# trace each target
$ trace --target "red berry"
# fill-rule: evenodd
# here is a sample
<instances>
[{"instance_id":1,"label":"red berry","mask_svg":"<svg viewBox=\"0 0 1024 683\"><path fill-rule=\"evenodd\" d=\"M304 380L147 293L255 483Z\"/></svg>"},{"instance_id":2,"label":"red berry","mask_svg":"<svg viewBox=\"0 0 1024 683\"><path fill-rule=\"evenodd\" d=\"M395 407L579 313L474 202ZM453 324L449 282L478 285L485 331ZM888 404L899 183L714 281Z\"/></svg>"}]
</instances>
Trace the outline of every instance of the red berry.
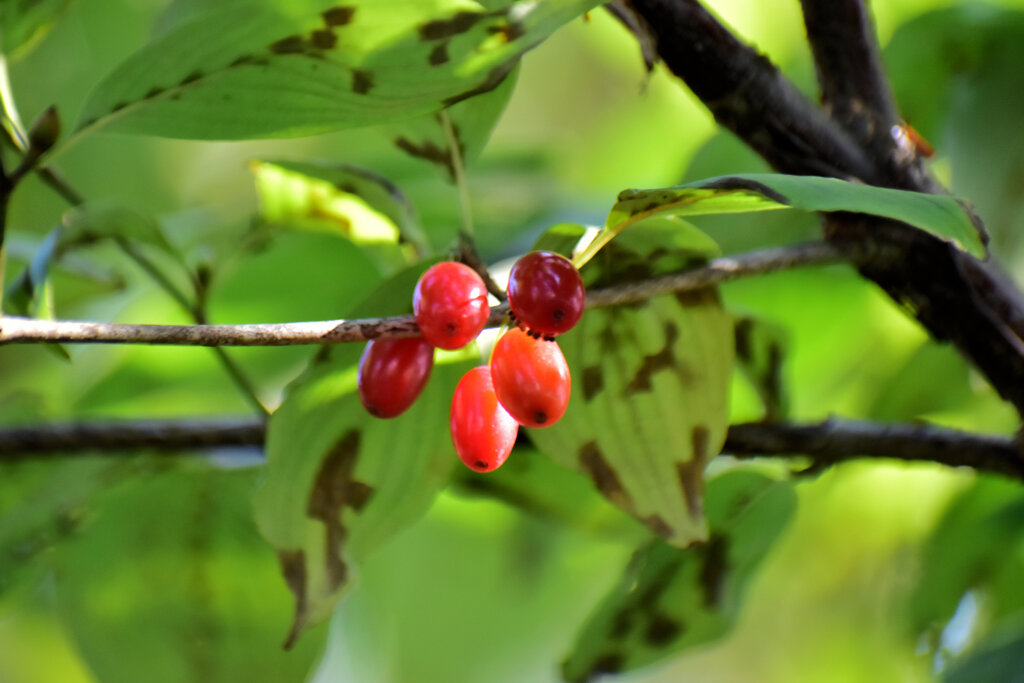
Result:
<instances>
[{"instance_id":1,"label":"red berry","mask_svg":"<svg viewBox=\"0 0 1024 683\"><path fill-rule=\"evenodd\" d=\"M582 315L585 303L585 288L579 272L568 259L556 253L544 251L536 251L525 255L515 263L510 273L508 288L508 300L515 318L530 330L544 336L554 336L568 331L576 324Z\"/></svg>"},{"instance_id":2,"label":"red berry","mask_svg":"<svg viewBox=\"0 0 1024 683\"><path fill-rule=\"evenodd\" d=\"M370 414L380 418L391 418L399 415L409 408L423 390L432 370L434 349L424 338L419 337L403 339L379 339L368 342L361 357L357 382L359 396L363 405Z\"/></svg>"},{"instance_id":3,"label":"red berry","mask_svg":"<svg viewBox=\"0 0 1024 683\"><path fill-rule=\"evenodd\" d=\"M417 283L413 297L413 307L417 323L424 337L435 347L450 350L460 348L471 342L483 328L489 316L486 287L480 276L471 268L463 264L449 261L436 264L426 271Z\"/></svg>"},{"instance_id":4,"label":"red berry","mask_svg":"<svg viewBox=\"0 0 1024 683\"><path fill-rule=\"evenodd\" d=\"M478 366L465 374L455 389L451 408L450 427L453 444L459 457L468 467L479 472L487 472L496 469L506 460L514 445L519 426L497 400L489 366Z\"/></svg>"},{"instance_id":5,"label":"red berry","mask_svg":"<svg viewBox=\"0 0 1024 683\"><path fill-rule=\"evenodd\" d=\"M564 356L556 342L537 339L518 328L512 328L499 339L494 348L490 364L495 389L498 399L503 406L520 424L530 427L543 427L552 425L561 418L567 407L571 390L570 372Z\"/></svg>"}]
</instances>

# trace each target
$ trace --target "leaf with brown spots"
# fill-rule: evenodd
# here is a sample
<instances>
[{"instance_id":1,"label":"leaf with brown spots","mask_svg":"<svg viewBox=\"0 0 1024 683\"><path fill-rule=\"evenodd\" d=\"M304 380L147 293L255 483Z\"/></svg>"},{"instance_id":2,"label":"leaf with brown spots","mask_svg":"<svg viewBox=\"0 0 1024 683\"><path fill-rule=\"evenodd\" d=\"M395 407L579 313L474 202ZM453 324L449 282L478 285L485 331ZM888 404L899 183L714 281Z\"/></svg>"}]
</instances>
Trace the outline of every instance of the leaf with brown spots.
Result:
<instances>
[{"instance_id":1,"label":"leaf with brown spots","mask_svg":"<svg viewBox=\"0 0 1024 683\"><path fill-rule=\"evenodd\" d=\"M832 178L762 173L753 173L704 179L676 187L644 190L624 190L606 219L604 230L596 237L579 261L585 263L627 228L656 215L681 217L756 212L790 208L811 212L846 212L861 213L900 221L926 231L980 258L987 254L987 236L958 199L950 196L921 193L873 186Z\"/></svg>"},{"instance_id":2,"label":"leaf with brown spots","mask_svg":"<svg viewBox=\"0 0 1024 683\"><path fill-rule=\"evenodd\" d=\"M304 136L347 128L404 123L468 100L491 100L456 116L465 154L477 154L508 97L505 86L523 54L564 24L598 4L597 0L489 0L485 9L468 8L464 0L275 0L201 4L191 0L167 17L153 40L118 66L89 96L75 132L98 129L190 139L244 139ZM426 135L401 134L419 149L429 140L439 147L436 129ZM158 97L145 97L156 90L168 94Z\"/></svg>"},{"instance_id":3,"label":"leaf with brown spots","mask_svg":"<svg viewBox=\"0 0 1024 683\"><path fill-rule=\"evenodd\" d=\"M733 345L732 319L724 310L716 290L712 289L684 299L668 295L650 299L646 305L588 310L574 330L560 337L560 344L581 391L574 392L565 415L557 425L531 432L532 441L549 457L590 477L599 492L668 542L681 548L707 536L703 507L703 478L706 465L720 450L726 431ZM647 221L616 240L582 271L586 283L607 285L634 280L703 261L716 247L705 235L675 220ZM564 225L553 241L565 245ZM536 248L550 248L542 237Z\"/></svg>"},{"instance_id":4,"label":"leaf with brown spots","mask_svg":"<svg viewBox=\"0 0 1024 683\"><path fill-rule=\"evenodd\" d=\"M393 421L370 418L361 405L355 390L357 363L362 350L358 345L337 346L329 358L312 365L290 388L286 398L269 422L266 449L267 459L265 483L254 497L256 519L261 532L279 553L303 553L305 571L302 583L290 579L296 607L289 643L302 643L301 633L326 618L349 587L355 571L368 554L427 510L438 490L445 485L456 459L446 428L450 398L458 379L470 364L457 356L438 360L424 393L408 412ZM409 292L424 267L417 266L394 277L352 314L403 312L409 305ZM288 630L282 622L281 636Z\"/></svg>"},{"instance_id":5,"label":"leaf with brown spots","mask_svg":"<svg viewBox=\"0 0 1024 683\"><path fill-rule=\"evenodd\" d=\"M764 408L764 419L770 421L785 419L789 412L789 396L783 374L784 364L787 353L788 341L786 331L782 326L746 315L735 320L735 341L737 365L746 379L754 389Z\"/></svg>"},{"instance_id":6,"label":"leaf with brown spots","mask_svg":"<svg viewBox=\"0 0 1024 683\"><path fill-rule=\"evenodd\" d=\"M511 73L494 88L485 93L445 108L455 143L455 151L461 158L463 164L468 164L480 154L506 106L514 87L517 73ZM451 182L455 179L452 142L439 115L435 113L406 122L385 127L385 132L394 142L395 146L410 155L433 165ZM447 43L441 43L444 60L437 65L446 63L448 58ZM428 61L441 58L434 49L428 57Z\"/></svg>"},{"instance_id":7,"label":"leaf with brown spots","mask_svg":"<svg viewBox=\"0 0 1024 683\"><path fill-rule=\"evenodd\" d=\"M601 601L582 629L571 652L562 667L565 679L574 683L593 680L602 670L602 664L614 658L619 672L627 672L661 661L695 646L711 642L727 634L737 620L744 593L759 566L795 511L795 496L791 482L773 480L753 471L734 469L708 482L707 502L710 540L681 550L656 539L637 551L618 583Z\"/></svg>"}]
</instances>

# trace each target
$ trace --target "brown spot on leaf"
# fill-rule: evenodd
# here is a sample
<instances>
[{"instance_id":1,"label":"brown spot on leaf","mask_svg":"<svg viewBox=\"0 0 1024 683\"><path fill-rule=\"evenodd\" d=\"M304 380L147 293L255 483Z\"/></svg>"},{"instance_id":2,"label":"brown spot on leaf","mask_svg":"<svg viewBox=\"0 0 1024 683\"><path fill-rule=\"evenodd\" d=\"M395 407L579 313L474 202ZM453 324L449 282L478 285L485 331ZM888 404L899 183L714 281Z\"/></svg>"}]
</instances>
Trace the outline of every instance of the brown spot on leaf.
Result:
<instances>
[{"instance_id":1,"label":"brown spot on leaf","mask_svg":"<svg viewBox=\"0 0 1024 683\"><path fill-rule=\"evenodd\" d=\"M633 622L632 610L628 607L624 607L614 616L609 634L613 639L624 639L629 633L632 628Z\"/></svg>"},{"instance_id":2,"label":"brown spot on leaf","mask_svg":"<svg viewBox=\"0 0 1024 683\"><path fill-rule=\"evenodd\" d=\"M438 66L449 62L448 46L447 42L442 42L435 46L431 51L428 58L428 63L432 66Z\"/></svg>"},{"instance_id":3,"label":"brown spot on leaf","mask_svg":"<svg viewBox=\"0 0 1024 683\"><path fill-rule=\"evenodd\" d=\"M704 605L709 608L717 607L721 604L727 576L729 571L728 560L728 542L725 536L718 534L713 534L704 548L702 564L699 574L699 580L701 585Z\"/></svg>"},{"instance_id":4,"label":"brown spot on leaf","mask_svg":"<svg viewBox=\"0 0 1024 683\"><path fill-rule=\"evenodd\" d=\"M353 80L352 85L353 91L359 94L367 94L373 88L374 84L373 75L371 71L360 69L354 69L352 73Z\"/></svg>"},{"instance_id":5,"label":"brown spot on leaf","mask_svg":"<svg viewBox=\"0 0 1024 683\"><path fill-rule=\"evenodd\" d=\"M145 99L149 99L154 98L165 92L165 89L160 87L153 87L145 94Z\"/></svg>"},{"instance_id":6,"label":"brown spot on leaf","mask_svg":"<svg viewBox=\"0 0 1024 683\"><path fill-rule=\"evenodd\" d=\"M619 653L609 653L599 657L594 663L584 680L590 680L602 674L608 674L621 672L624 668L625 662L623 655Z\"/></svg>"},{"instance_id":7,"label":"brown spot on leaf","mask_svg":"<svg viewBox=\"0 0 1024 683\"><path fill-rule=\"evenodd\" d=\"M299 54L305 52L306 48L306 43L303 37L299 35L292 35L272 43L269 47L270 51L276 54Z\"/></svg>"},{"instance_id":8,"label":"brown spot on leaf","mask_svg":"<svg viewBox=\"0 0 1024 683\"><path fill-rule=\"evenodd\" d=\"M111 108L111 113L115 113L127 107L130 104L127 102L120 102L116 104Z\"/></svg>"},{"instance_id":9,"label":"brown spot on leaf","mask_svg":"<svg viewBox=\"0 0 1024 683\"><path fill-rule=\"evenodd\" d=\"M734 329L735 347L737 358L743 362L750 362L753 355L751 338L753 326L753 320L749 318L743 318L736 322Z\"/></svg>"},{"instance_id":10,"label":"brown spot on leaf","mask_svg":"<svg viewBox=\"0 0 1024 683\"><path fill-rule=\"evenodd\" d=\"M649 582L643 592L638 596L637 605L645 612L652 613L655 611L659 599L671 583L673 578L680 567L682 562L682 556L677 556L678 559L665 565L659 572L654 579Z\"/></svg>"},{"instance_id":11,"label":"brown spot on leaf","mask_svg":"<svg viewBox=\"0 0 1024 683\"><path fill-rule=\"evenodd\" d=\"M400 137L395 140L396 146L403 151L412 156L423 159L442 167L448 174L450 178L454 178L454 169L450 154L433 143L428 141L418 145L410 141L404 137Z\"/></svg>"},{"instance_id":12,"label":"brown spot on leaf","mask_svg":"<svg viewBox=\"0 0 1024 683\"><path fill-rule=\"evenodd\" d=\"M486 17L487 13L479 12L461 11L448 19L434 20L421 25L418 29L420 40L427 41L448 38L464 33L469 30L477 23Z\"/></svg>"},{"instance_id":13,"label":"brown spot on leaf","mask_svg":"<svg viewBox=\"0 0 1024 683\"><path fill-rule=\"evenodd\" d=\"M333 31L324 29L319 29L311 32L310 37L310 44L315 48L321 50L329 50L336 46L337 40L337 36Z\"/></svg>"},{"instance_id":14,"label":"brown spot on leaf","mask_svg":"<svg viewBox=\"0 0 1024 683\"><path fill-rule=\"evenodd\" d=\"M488 27L488 33L494 35L501 35L503 43L507 44L525 35L526 31L522 23L517 21L508 21L497 26Z\"/></svg>"},{"instance_id":15,"label":"brown spot on leaf","mask_svg":"<svg viewBox=\"0 0 1024 683\"><path fill-rule=\"evenodd\" d=\"M356 12L356 8L349 6L338 6L324 11L321 15L325 24L329 28L343 26L351 22Z\"/></svg>"},{"instance_id":16,"label":"brown spot on leaf","mask_svg":"<svg viewBox=\"0 0 1024 683\"><path fill-rule=\"evenodd\" d=\"M268 63L266 58L255 55L242 55L234 60L229 66L234 67L248 65L265 65Z\"/></svg>"},{"instance_id":17,"label":"brown spot on leaf","mask_svg":"<svg viewBox=\"0 0 1024 683\"><path fill-rule=\"evenodd\" d=\"M448 107L467 99L489 92L497 87L509 74L514 68L518 62L518 60L513 59L508 62L494 67L488 74L484 81L475 87L462 93L446 98L443 102L444 106Z\"/></svg>"},{"instance_id":18,"label":"brown spot on leaf","mask_svg":"<svg viewBox=\"0 0 1024 683\"><path fill-rule=\"evenodd\" d=\"M307 575L305 557L303 551L279 551L278 558L282 573L287 585L295 597L296 605L293 622L283 646L287 651L293 647L306 620L308 608Z\"/></svg>"},{"instance_id":19,"label":"brown spot on leaf","mask_svg":"<svg viewBox=\"0 0 1024 683\"><path fill-rule=\"evenodd\" d=\"M604 375L600 366L585 367L582 374L582 389L585 402L589 402L604 388Z\"/></svg>"},{"instance_id":20,"label":"brown spot on leaf","mask_svg":"<svg viewBox=\"0 0 1024 683\"><path fill-rule=\"evenodd\" d=\"M581 465L594 482L598 490L613 503L621 507L628 509L632 507L631 498L622 485L615 470L608 465L595 441L591 441L580 447L579 458Z\"/></svg>"},{"instance_id":21,"label":"brown spot on leaf","mask_svg":"<svg viewBox=\"0 0 1024 683\"><path fill-rule=\"evenodd\" d=\"M197 70L192 72L180 81L179 85L184 86L202 79L204 75L201 71Z\"/></svg>"},{"instance_id":22,"label":"brown spot on leaf","mask_svg":"<svg viewBox=\"0 0 1024 683\"><path fill-rule=\"evenodd\" d=\"M340 547L348 533L341 521L342 508L348 506L358 511L364 506L373 492L371 487L352 478L358 453L361 435L357 429L347 431L327 455L315 478L307 510L309 517L322 521L325 525L325 554L327 565L328 584L331 590L339 588L347 578L347 568L340 554Z\"/></svg>"},{"instance_id":23,"label":"brown spot on leaf","mask_svg":"<svg viewBox=\"0 0 1024 683\"><path fill-rule=\"evenodd\" d=\"M720 300L717 289L710 287L689 291L680 291L675 293L675 297L679 303L685 307L695 307L720 303Z\"/></svg>"},{"instance_id":24,"label":"brown spot on leaf","mask_svg":"<svg viewBox=\"0 0 1024 683\"><path fill-rule=\"evenodd\" d=\"M664 538L670 538L673 534L673 530L667 522L660 515L652 514L640 520L656 534Z\"/></svg>"},{"instance_id":25,"label":"brown spot on leaf","mask_svg":"<svg viewBox=\"0 0 1024 683\"><path fill-rule=\"evenodd\" d=\"M667 645L681 634L683 630L682 625L671 618L663 614L656 614L652 618L644 632L644 638L647 643L654 647L663 647Z\"/></svg>"},{"instance_id":26,"label":"brown spot on leaf","mask_svg":"<svg viewBox=\"0 0 1024 683\"><path fill-rule=\"evenodd\" d=\"M688 511L692 519L699 520L703 512L703 473L707 462L710 456L708 452L709 430L705 425L698 425L693 428L691 435L691 443L693 451L693 456L689 461L677 463L677 470Z\"/></svg>"},{"instance_id":27,"label":"brown spot on leaf","mask_svg":"<svg viewBox=\"0 0 1024 683\"><path fill-rule=\"evenodd\" d=\"M628 396L635 393L652 390L652 378L655 373L667 369L676 371L685 384L693 380L688 367L675 358L673 346L679 337L679 331L674 322L668 321L665 325L665 340L664 347L657 353L645 356L633 379L628 383L624 390L624 395Z\"/></svg>"}]
</instances>

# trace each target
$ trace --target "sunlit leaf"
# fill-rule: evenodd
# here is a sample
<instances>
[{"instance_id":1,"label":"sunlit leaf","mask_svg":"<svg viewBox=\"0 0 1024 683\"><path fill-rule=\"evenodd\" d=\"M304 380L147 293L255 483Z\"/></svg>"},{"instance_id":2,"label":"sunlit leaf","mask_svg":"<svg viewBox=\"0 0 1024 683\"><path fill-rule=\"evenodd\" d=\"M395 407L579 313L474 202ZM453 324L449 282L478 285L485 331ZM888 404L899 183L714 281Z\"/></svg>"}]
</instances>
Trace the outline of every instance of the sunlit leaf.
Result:
<instances>
[{"instance_id":1,"label":"sunlit leaf","mask_svg":"<svg viewBox=\"0 0 1024 683\"><path fill-rule=\"evenodd\" d=\"M480 3L462 0L297 0L290 3L239 2L213 8L181 22L128 59L97 87L83 109L78 129L105 126L110 130L194 139L239 139L309 135L342 128L395 122L434 112L497 87L514 67L521 55L566 22L597 4L594 0L541 0Z\"/></svg>"},{"instance_id":2,"label":"sunlit leaf","mask_svg":"<svg viewBox=\"0 0 1024 683\"><path fill-rule=\"evenodd\" d=\"M291 228L319 230L342 235L357 244L386 248L392 259L402 259L401 252L393 246L402 241L410 242L420 254L426 250L426 241L412 207L404 194L388 180L368 170L345 164L279 161L254 161L251 165L260 202L260 214L265 221Z\"/></svg>"},{"instance_id":3,"label":"sunlit leaf","mask_svg":"<svg viewBox=\"0 0 1024 683\"><path fill-rule=\"evenodd\" d=\"M247 470L223 471L186 466L116 486L91 507L76 539L60 546L57 559L59 600L62 613L82 655L99 680L143 680L155 683L189 681L305 681L320 658L325 632L320 632L289 654L280 649L280 625L288 619L289 595L279 578L277 561L252 524L249 496L257 473Z\"/></svg>"},{"instance_id":4,"label":"sunlit leaf","mask_svg":"<svg viewBox=\"0 0 1024 683\"><path fill-rule=\"evenodd\" d=\"M470 365L455 355L439 356L425 391L409 411L390 421L370 417L360 404L356 390L357 365L362 346L346 345L332 348L292 385L286 398L269 423L266 451L268 460L265 485L255 495L256 520L261 531L278 553L285 579L295 598L295 616L286 643L292 646L303 632L329 615L336 602L352 584L354 571L367 554L426 511L457 461L447 431L449 406L456 382ZM394 277L364 304L378 314L408 311L414 284L426 264Z\"/></svg>"},{"instance_id":5,"label":"sunlit leaf","mask_svg":"<svg viewBox=\"0 0 1024 683\"><path fill-rule=\"evenodd\" d=\"M710 530L709 541L681 550L658 540L637 551L619 582L602 601L583 628L562 668L565 679L574 683L593 680L602 674L632 671L698 645L720 638L732 628L739 614L748 583L795 511L796 497L791 482L776 481L751 471L733 470L708 482L707 513Z\"/></svg>"},{"instance_id":6,"label":"sunlit leaf","mask_svg":"<svg viewBox=\"0 0 1024 683\"><path fill-rule=\"evenodd\" d=\"M470 162L480 154L505 107L512 93L518 70L514 69L499 85L489 92L458 103L440 112L387 127L385 132L398 148L409 155L432 164L444 173L447 179L456 181L453 144L463 164Z\"/></svg>"},{"instance_id":7,"label":"sunlit leaf","mask_svg":"<svg viewBox=\"0 0 1024 683\"><path fill-rule=\"evenodd\" d=\"M771 322L748 316L736 319L735 327L736 364L754 388L765 409L765 420L776 420L787 417L789 408L789 397L783 374L783 368L787 351L787 336L784 328Z\"/></svg>"},{"instance_id":8,"label":"sunlit leaf","mask_svg":"<svg viewBox=\"0 0 1024 683\"><path fill-rule=\"evenodd\" d=\"M71 4L73 0L3 0L0 4L0 55L15 55L28 49L43 36L45 35L60 16Z\"/></svg>"},{"instance_id":9,"label":"sunlit leaf","mask_svg":"<svg viewBox=\"0 0 1024 683\"><path fill-rule=\"evenodd\" d=\"M624 190L606 219L606 229L576 262L584 263L617 235L633 224L655 214L690 216L753 212L791 208L809 211L863 213L905 222L930 233L980 257L986 256L986 248L980 231L959 201L952 197L870 186L831 178L774 174L742 174L702 180L681 186L648 190Z\"/></svg>"},{"instance_id":10,"label":"sunlit leaf","mask_svg":"<svg viewBox=\"0 0 1024 683\"><path fill-rule=\"evenodd\" d=\"M703 507L703 471L710 459L717 455L724 440L728 414L728 391L734 348L732 319L723 309L716 288L701 291L660 296L635 305L588 310L574 330L558 338L573 376L573 393L565 416L555 426L531 431L531 438L541 451L560 464L587 474L600 492L672 544L682 548L707 536ZM712 240L677 219L656 218L624 234L581 271L588 284L602 286L649 277L702 263L717 250ZM562 225L551 236L552 249L570 242L571 225ZM537 246L549 249L546 237Z\"/></svg>"}]
</instances>

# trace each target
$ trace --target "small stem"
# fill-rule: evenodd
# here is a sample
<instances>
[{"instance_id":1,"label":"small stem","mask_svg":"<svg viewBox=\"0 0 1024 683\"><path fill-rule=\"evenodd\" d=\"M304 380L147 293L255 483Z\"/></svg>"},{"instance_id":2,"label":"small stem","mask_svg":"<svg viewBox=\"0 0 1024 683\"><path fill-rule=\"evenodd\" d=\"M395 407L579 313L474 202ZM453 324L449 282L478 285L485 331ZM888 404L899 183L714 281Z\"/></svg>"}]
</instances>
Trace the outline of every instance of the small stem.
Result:
<instances>
[{"instance_id":1,"label":"small stem","mask_svg":"<svg viewBox=\"0 0 1024 683\"><path fill-rule=\"evenodd\" d=\"M450 117L447 110L441 110L438 116L445 134L449 147L452 165L453 179L459 191L460 205L464 233L472 237L474 233L470 196L463 160L463 150L456 134Z\"/></svg>"},{"instance_id":2,"label":"small stem","mask_svg":"<svg viewBox=\"0 0 1024 683\"><path fill-rule=\"evenodd\" d=\"M166 293L200 326L208 326L205 310L205 297L199 290L198 284L194 283L197 288L197 303L193 304L185 294L143 253L132 243L122 238L114 238L122 251L142 269ZM265 417L269 415L269 411L259 398L255 388L242 370L224 349L214 346L213 351L218 360L246 401L259 414Z\"/></svg>"}]
</instances>

